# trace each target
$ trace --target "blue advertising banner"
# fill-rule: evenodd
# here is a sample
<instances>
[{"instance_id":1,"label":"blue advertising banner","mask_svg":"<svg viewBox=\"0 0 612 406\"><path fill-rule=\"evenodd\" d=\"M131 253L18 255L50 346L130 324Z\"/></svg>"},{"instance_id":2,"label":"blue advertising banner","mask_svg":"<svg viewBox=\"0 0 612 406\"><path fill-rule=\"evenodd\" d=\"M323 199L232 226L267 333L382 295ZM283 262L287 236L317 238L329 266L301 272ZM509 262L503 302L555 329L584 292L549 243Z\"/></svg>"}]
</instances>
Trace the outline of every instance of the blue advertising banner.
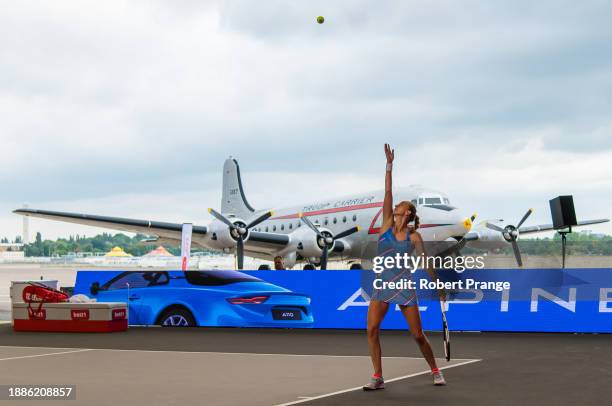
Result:
<instances>
[{"instance_id":1,"label":"blue advertising banner","mask_svg":"<svg viewBox=\"0 0 612 406\"><path fill-rule=\"evenodd\" d=\"M74 294L81 293L100 301L128 301L130 308L130 324L163 324L169 317L168 309L184 309L188 311L177 314L197 325L210 326L343 328L365 329L369 294L367 286L372 271L348 270L307 271L189 271L186 276L182 271L79 271ZM468 331L582 332L612 333L612 269L507 269L468 270L460 274L454 272L442 275L441 280L456 283L448 288L447 314L450 330ZM411 276L416 285L424 330L439 330L441 326L440 308L435 287L426 285L431 280L420 270ZM406 329L406 323L398 307L392 304L382 325L383 329Z\"/></svg>"}]
</instances>

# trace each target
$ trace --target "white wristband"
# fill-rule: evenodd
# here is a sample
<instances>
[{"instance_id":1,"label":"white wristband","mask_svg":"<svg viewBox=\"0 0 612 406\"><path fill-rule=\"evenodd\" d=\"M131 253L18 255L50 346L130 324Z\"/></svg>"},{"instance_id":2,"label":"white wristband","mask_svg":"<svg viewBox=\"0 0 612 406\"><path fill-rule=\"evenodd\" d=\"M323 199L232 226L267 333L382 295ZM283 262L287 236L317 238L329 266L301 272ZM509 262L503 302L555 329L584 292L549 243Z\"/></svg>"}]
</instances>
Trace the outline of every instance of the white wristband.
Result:
<instances>
[{"instance_id":1,"label":"white wristband","mask_svg":"<svg viewBox=\"0 0 612 406\"><path fill-rule=\"evenodd\" d=\"M393 164L391 163L387 163L386 166L386 171L390 171L392 170Z\"/></svg>"}]
</instances>

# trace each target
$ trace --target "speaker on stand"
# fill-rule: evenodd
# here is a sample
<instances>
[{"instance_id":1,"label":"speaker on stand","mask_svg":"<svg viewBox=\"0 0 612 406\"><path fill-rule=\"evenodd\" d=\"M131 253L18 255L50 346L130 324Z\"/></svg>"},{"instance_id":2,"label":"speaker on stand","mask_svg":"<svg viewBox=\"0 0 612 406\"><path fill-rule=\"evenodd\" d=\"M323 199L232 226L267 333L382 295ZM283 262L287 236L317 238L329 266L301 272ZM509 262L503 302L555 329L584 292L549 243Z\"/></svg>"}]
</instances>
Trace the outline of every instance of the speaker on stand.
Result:
<instances>
[{"instance_id":1,"label":"speaker on stand","mask_svg":"<svg viewBox=\"0 0 612 406\"><path fill-rule=\"evenodd\" d=\"M566 246L566 235L572 232L572 226L577 225L576 217L572 195L563 195L550 200L550 207L553 224L553 228L561 235L562 249L562 268L565 268Z\"/></svg>"}]
</instances>

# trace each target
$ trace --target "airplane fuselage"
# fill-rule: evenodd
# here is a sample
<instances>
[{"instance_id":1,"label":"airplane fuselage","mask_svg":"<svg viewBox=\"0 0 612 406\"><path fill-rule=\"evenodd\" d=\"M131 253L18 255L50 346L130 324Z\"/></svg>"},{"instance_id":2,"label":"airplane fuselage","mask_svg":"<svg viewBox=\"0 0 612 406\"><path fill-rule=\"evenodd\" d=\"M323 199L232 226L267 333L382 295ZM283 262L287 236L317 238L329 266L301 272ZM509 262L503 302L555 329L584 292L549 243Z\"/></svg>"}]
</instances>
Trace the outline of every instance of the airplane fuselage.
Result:
<instances>
[{"instance_id":1,"label":"airplane fuselage","mask_svg":"<svg viewBox=\"0 0 612 406\"><path fill-rule=\"evenodd\" d=\"M272 217L255 227L252 231L286 234L296 238L294 243L275 251L250 247L245 250L250 256L265 259L279 255L285 257L288 266L296 262L295 253L300 254L299 243L309 239L308 235L311 231L300 221L300 214L307 217L321 229L327 230L333 235L358 225L360 231L342 239L343 252L334 254L336 258L340 257L347 260L368 260L376 255L376 249L382 218L382 209L384 197L384 190L348 196L280 209L275 209ZM420 186L411 186L394 190L394 205L404 200L411 201L416 205L420 223L419 231L425 241L442 241L455 237L462 237L469 229L472 223L466 223L466 218L460 214L459 209L451 205L447 196L440 192ZM203 238L201 243L209 248L222 249L221 245L207 238ZM302 257L316 262L316 246L311 253L305 248ZM232 213L227 213L231 219Z\"/></svg>"}]
</instances>

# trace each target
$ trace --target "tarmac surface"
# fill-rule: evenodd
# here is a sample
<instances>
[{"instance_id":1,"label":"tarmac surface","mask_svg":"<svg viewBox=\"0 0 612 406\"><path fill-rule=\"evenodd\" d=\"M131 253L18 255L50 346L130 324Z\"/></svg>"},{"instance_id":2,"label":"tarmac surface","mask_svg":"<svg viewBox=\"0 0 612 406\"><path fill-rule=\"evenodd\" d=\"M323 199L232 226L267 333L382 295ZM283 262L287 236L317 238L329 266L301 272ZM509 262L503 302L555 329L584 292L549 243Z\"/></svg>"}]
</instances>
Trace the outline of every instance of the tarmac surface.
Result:
<instances>
[{"instance_id":1,"label":"tarmac surface","mask_svg":"<svg viewBox=\"0 0 612 406\"><path fill-rule=\"evenodd\" d=\"M247 329L131 327L126 333L98 334L14 333L10 324L0 324L0 385L17 384L51 384L76 385L77 400L53 403L97 405L118 404L193 405L354 405L365 404L388 405L423 404L484 405L527 405L556 404L605 405L612 399L612 335L493 333L451 333L453 361L438 360L439 366L444 367L448 386L434 387L427 367L409 333L402 331L382 331L384 374L388 384L385 390L365 393L360 389L371 373L364 331L351 330ZM436 353L441 354L442 346L440 334L430 332L429 337ZM31 403L26 401L4 402L13 405Z\"/></svg>"}]
</instances>

